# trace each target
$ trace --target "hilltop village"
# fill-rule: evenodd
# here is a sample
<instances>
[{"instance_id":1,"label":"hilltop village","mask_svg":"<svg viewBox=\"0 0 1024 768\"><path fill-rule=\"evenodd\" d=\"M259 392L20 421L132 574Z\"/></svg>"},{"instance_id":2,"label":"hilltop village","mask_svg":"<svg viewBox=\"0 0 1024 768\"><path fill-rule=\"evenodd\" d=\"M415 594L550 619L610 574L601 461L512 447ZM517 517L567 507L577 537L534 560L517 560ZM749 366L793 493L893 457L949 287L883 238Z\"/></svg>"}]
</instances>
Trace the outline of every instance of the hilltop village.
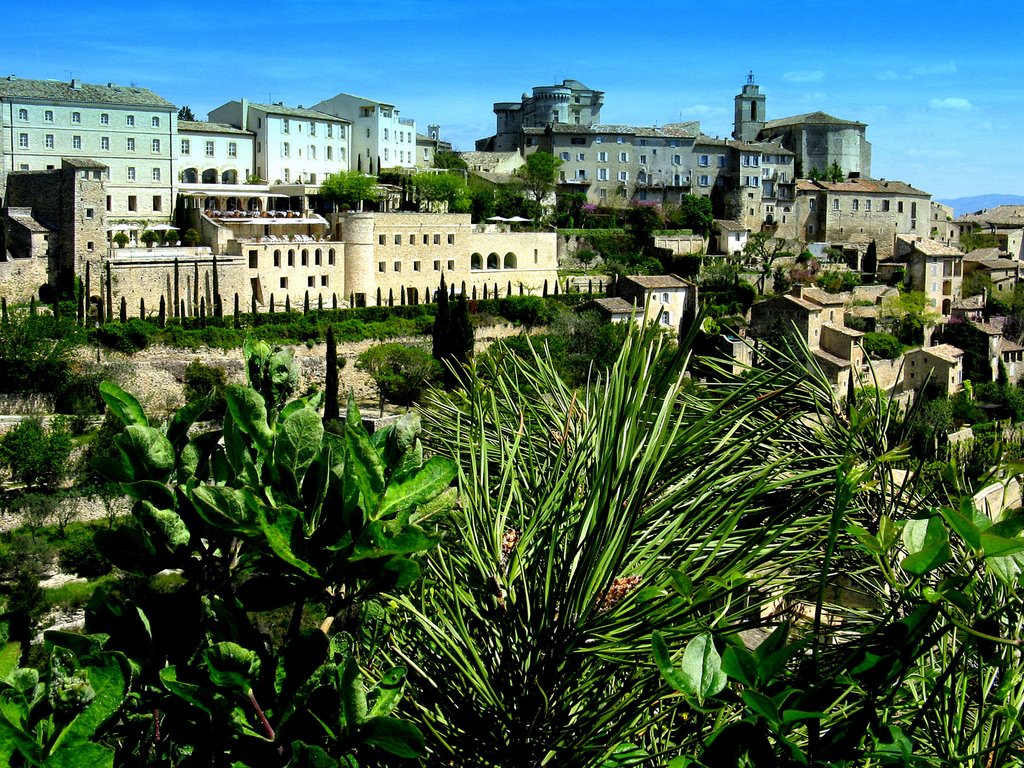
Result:
<instances>
[{"instance_id":1,"label":"hilltop village","mask_svg":"<svg viewBox=\"0 0 1024 768\"><path fill-rule=\"evenodd\" d=\"M534 88L517 101L495 103L496 132L467 152L454 152L434 123L423 132L392 103L340 93L309 107L235 99L215 108L204 122L145 87L9 78L0 79L0 295L13 302L46 301L78 289L87 316L110 317L118 303L152 316L164 305L168 316L193 317L230 301L258 313L301 302L338 307L433 302L443 274L454 290L496 297L545 291L560 284L559 272L593 246L585 228L558 233L548 215L575 204L579 221L640 207L667 209L696 200L711 212L707 227L652 234L652 252L735 266L738 274L758 284L759 300L741 307L740 321L720 324L733 354L744 356L738 337L765 338L794 325L839 389L867 374L861 337L885 328L901 290L923 294L927 318L919 349L880 366L886 388L914 388L933 374L955 392L963 379L963 349L942 340L948 324L964 324L985 339L988 369L1017 378L1022 349L991 313L989 297L1011 296L1019 276L1024 220L1019 209L997 209L954 221L952 211L906 181L874 177L866 123L818 112L772 119L767 98L751 75L735 96L732 137L705 136L698 120L650 127L601 123L604 94L573 80ZM551 187L537 191L533 217L478 217L410 197L403 178L447 171L452 161L464 180L496 191L523 178L533 156L553 157ZM615 321L626 318L634 305L654 299L648 315L676 328L694 318L698 273L689 274L640 275L621 281L593 306ZM347 207L324 193L323 184L338 173L371 177L378 194ZM841 273L845 291L829 292L814 283L821 273ZM961 243L983 244L966 253Z\"/></svg>"}]
</instances>

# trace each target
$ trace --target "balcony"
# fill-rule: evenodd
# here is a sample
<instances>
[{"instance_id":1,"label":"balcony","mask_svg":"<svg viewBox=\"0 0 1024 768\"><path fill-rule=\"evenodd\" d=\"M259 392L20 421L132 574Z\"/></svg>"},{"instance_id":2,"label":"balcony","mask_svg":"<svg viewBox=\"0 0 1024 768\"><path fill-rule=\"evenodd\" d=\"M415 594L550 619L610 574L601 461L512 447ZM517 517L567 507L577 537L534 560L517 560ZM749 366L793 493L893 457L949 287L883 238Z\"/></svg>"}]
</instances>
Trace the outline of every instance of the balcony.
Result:
<instances>
[{"instance_id":1,"label":"balcony","mask_svg":"<svg viewBox=\"0 0 1024 768\"><path fill-rule=\"evenodd\" d=\"M415 125L415 120L408 118L399 118L398 121L400 125L407 126L411 127Z\"/></svg>"}]
</instances>

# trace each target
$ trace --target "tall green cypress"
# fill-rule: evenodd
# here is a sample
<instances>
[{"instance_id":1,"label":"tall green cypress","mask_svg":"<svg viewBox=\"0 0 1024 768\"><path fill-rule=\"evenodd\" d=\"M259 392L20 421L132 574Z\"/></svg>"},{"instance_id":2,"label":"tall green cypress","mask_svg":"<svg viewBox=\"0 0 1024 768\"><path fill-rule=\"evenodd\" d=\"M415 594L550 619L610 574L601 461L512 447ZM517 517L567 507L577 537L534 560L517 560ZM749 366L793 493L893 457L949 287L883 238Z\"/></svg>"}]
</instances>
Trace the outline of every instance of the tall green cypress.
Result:
<instances>
[{"instance_id":1,"label":"tall green cypress","mask_svg":"<svg viewBox=\"0 0 1024 768\"><path fill-rule=\"evenodd\" d=\"M455 371L448 370L446 365L445 374L446 386L453 387L459 385L461 371L470 361L473 355L475 333L470 318L466 293L460 293L456 305L450 315L448 360Z\"/></svg>"},{"instance_id":2,"label":"tall green cypress","mask_svg":"<svg viewBox=\"0 0 1024 768\"><path fill-rule=\"evenodd\" d=\"M180 266L178 257L174 257L173 295L172 316L180 317L179 313L180 291Z\"/></svg>"},{"instance_id":3,"label":"tall green cypress","mask_svg":"<svg viewBox=\"0 0 1024 768\"><path fill-rule=\"evenodd\" d=\"M166 310L165 297L161 294L160 298L158 320L158 325L161 329L165 327L166 319Z\"/></svg>"},{"instance_id":4,"label":"tall green cypress","mask_svg":"<svg viewBox=\"0 0 1024 768\"><path fill-rule=\"evenodd\" d=\"M332 325L328 325L326 336L326 364L324 422L337 421L340 417L339 392L339 381L336 340Z\"/></svg>"},{"instance_id":5,"label":"tall green cypress","mask_svg":"<svg viewBox=\"0 0 1024 768\"><path fill-rule=\"evenodd\" d=\"M112 285L111 263L107 260L106 267L106 301L107 307L106 322L113 322L113 308Z\"/></svg>"},{"instance_id":6,"label":"tall green cypress","mask_svg":"<svg viewBox=\"0 0 1024 768\"><path fill-rule=\"evenodd\" d=\"M219 289L219 280L217 258L215 253L212 258L212 269L213 315L218 319L223 319L223 309Z\"/></svg>"},{"instance_id":7,"label":"tall green cypress","mask_svg":"<svg viewBox=\"0 0 1024 768\"><path fill-rule=\"evenodd\" d=\"M443 363L450 353L450 336L451 314L449 302L449 297L445 282L444 275L442 274L438 293L437 310L435 314L432 337L432 356Z\"/></svg>"}]
</instances>

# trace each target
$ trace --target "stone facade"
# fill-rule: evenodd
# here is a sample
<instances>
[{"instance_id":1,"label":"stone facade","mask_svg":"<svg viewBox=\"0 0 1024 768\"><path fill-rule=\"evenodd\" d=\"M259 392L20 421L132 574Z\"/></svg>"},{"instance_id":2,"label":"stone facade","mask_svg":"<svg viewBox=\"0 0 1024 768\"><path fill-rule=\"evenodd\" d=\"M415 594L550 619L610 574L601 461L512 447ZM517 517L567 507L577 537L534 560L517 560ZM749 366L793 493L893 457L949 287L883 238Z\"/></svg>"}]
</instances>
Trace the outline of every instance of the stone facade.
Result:
<instances>
[{"instance_id":1,"label":"stone facade","mask_svg":"<svg viewBox=\"0 0 1024 768\"><path fill-rule=\"evenodd\" d=\"M645 323L654 323L677 330L680 338L688 331L697 314L697 289L696 285L675 275L648 275L646 276L628 276L620 277L615 285L616 296L627 304L632 311L643 307L643 312L637 312L637 321Z\"/></svg>"},{"instance_id":2,"label":"stone facade","mask_svg":"<svg viewBox=\"0 0 1024 768\"><path fill-rule=\"evenodd\" d=\"M905 282L911 290L923 292L930 307L948 317L951 313L953 303L962 297L963 253L957 249L932 240L902 236L896 238L894 259L907 264Z\"/></svg>"},{"instance_id":3,"label":"stone facade","mask_svg":"<svg viewBox=\"0 0 1024 768\"><path fill-rule=\"evenodd\" d=\"M867 125L859 122L843 120L820 111L801 115L768 121L757 135L762 140L780 139L783 146L792 151L796 156L799 174L805 178L814 170L824 172L834 163L838 164L844 173L870 177L871 169L871 146L865 137Z\"/></svg>"},{"instance_id":4,"label":"stone facade","mask_svg":"<svg viewBox=\"0 0 1024 768\"><path fill-rule=\"evenodd\" d=\"M963 388L963 351L949 344L944 344L932 347L927 347L907 352L904 357L904 389L920 389L927 383L946 395L954 395Z\"/></svg>"},{"instance_id":5,"label":"stone facade","mask_svg":"<svg viewBox=\"0 0 1024 768\"><path fill-rule=\"evenodd\" d=\"M344 93L340 93L314 105L313 109L337 116L352 124L350 169L375 174L386 168L415 168L417 163L416 154L417 144L415 120L400 117L400 110L391 104Z\"/></svg>"},{"instance_id":6,"label":"stone facade","mask_svg":"<svg viewBox=\"0 0 1024 768\"><path fill-rule=\"evenodd\" d=\"M599 122L604 93L588 88L577 80L564 80L561 85L533 87L532 96L523 93L520 102L499 102L494 104L493 109L496 116L496 135L476 142L476 149L482 151L508 152L523 148L522 135L523 128L541 128L553 123L565 123L578 126L589 126Z\"/></svg>"}]
</instances>

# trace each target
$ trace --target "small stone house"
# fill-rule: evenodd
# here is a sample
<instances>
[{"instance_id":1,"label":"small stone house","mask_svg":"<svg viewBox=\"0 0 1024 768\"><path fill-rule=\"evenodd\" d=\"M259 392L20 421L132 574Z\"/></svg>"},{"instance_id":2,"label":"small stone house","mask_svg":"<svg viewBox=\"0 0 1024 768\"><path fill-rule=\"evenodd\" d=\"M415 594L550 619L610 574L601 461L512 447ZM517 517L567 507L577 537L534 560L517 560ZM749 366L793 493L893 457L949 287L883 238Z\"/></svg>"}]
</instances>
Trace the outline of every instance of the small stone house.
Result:
<instances>
[{"instance_id":1,"label":"small stone house","mask_svg":"<svg viewBox=\"0 0 1024 768\"><path fill-rule=\"evenodd\" d=\"M905 352L904 365L904 389L921 389L927 383L936 388L945 395L949 396L958 393L963 387L963 350L948 344L935 345Z\"/></svg>"}]
</instances>

